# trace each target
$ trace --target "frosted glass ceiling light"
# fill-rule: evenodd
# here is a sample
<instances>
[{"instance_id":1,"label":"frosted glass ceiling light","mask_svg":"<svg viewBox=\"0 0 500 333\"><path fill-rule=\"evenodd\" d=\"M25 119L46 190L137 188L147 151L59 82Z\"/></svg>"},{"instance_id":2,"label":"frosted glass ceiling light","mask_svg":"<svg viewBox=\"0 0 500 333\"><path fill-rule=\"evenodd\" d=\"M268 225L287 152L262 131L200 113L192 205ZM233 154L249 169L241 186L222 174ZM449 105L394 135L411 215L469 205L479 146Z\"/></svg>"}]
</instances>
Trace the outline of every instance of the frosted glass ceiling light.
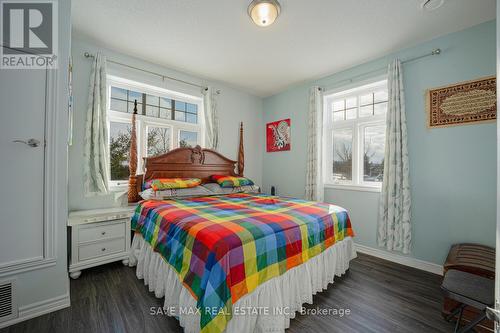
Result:
<instances>
[{"instance_id":1,"label":"frosted glass ceiling light","mask_svg":"<svg viewBox=\"0 0 500 333\"><path fill-rule=\"evenodd\" d=\"M268 26L274 23L274 22L279 15L281 8L279 2L276 0L253 0L250 4L248 8L248 13L251 18L256 25L264 27Z\"/></svg>"},{"instance_id":2,"label":"frosted glass ceiling light","mask_svg":"<svg viewBox=\"0 0 500 333\"><path fill-rule=\"evenodd\" d=\"M424 0L422 3L422 9L426 10L427 11L431 11L435 10L439 8L444 5L445 0Z\"/></svg>"}]
</instances>

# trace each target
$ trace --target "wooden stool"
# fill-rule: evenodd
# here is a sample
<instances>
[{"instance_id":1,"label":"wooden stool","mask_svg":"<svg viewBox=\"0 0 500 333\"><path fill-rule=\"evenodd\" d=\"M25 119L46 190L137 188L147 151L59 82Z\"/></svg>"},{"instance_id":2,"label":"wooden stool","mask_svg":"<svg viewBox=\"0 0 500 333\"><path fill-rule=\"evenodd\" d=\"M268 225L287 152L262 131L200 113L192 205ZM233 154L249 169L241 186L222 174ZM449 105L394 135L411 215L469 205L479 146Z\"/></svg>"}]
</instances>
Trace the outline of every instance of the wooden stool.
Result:
<instances>
[{"instance_id":1,"label":"wooden stool","mask_svg":"<svg viewBox=\"0 0 500 333\"><path fill-rule=\"evenodd\" d=\"M444 275L450 269L466 272L490 279L494 280L495 276L495 249L487 246L475 244L457 244L452 246L444 265ZM443 304L442 315L446 318L461 304L445 296ZM469 322L478 316L480 312L468 306L463 312L462 317L462 321ZM485 320L475 329L479 332L493 332L493 322L489 320Z\"/></svg>"}]
</instances>

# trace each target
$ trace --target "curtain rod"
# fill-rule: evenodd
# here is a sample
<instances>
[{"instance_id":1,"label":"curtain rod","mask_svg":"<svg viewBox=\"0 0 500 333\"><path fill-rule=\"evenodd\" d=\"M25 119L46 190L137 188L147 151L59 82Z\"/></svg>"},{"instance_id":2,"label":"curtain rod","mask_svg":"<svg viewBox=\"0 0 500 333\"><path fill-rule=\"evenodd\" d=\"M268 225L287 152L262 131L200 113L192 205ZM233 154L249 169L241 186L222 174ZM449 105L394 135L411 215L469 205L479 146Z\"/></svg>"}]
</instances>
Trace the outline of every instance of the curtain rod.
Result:
<instances>
[{"instance_id":1,"label":"curtain rod","mask_svg":"<svg viewBox=\"0 0 500 333\"><path fill-rule=\"evenodd\" d=\"M162 78L163 80L167 79L179 82L185 84L201 88L207 90L208 88L207 86L203 86L198 84L186 81L179 79L166 75L151 71L140 68L126 64L116 61L107 59L107 62L111 63L136 70L151 74ZM87 58L95 58L95 55L88 52L84 52L84 57ZM220 94L220 90L215 90L216 94Z\"/></svg>"},{"instance_id":2,"label":"curtain rod","mask_svg":"<svg viewBox=\"0 0 500 333\"><path fill-rule=\"evenodd\" d=\"M332 86L328 86L327 88L322 90L328 90L336 87L340 85L339 84L347 82L352 82L355 80L354 79L367 76L367 75L382 71L387 69L387 65L386 67L380 68L354 76L348 79L343 80L336 83ZM404 60L400 63L404 64L418 60L422 58L428 57L431 56L440 55L443 51L439 48L435 48L437 49L433 49L430 53L428 53L418 56Z\"/></svg>"}]
</instances>

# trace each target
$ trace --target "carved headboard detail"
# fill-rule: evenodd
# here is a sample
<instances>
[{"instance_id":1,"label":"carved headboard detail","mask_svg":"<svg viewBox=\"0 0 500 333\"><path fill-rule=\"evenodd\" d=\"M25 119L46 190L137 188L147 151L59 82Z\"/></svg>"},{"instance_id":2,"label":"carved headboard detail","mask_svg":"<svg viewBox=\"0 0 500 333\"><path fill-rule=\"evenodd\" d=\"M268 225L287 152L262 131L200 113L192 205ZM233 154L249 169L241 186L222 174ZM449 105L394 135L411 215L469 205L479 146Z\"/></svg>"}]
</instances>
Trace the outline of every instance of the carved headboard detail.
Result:
<instances>
[{"instance_id":1,"label":"carved headboard detail","mask_svg":"<svg viewBox=\"0 0 500 333\"><path fill-rule=\"evenodd\" d=\"M204 164L204 154L203 150L200 146L196 146L193 150L192 148L191 158L191 162L194 164Z\"/></svg>"},{"instance_id":2,"label":"carved headboard detail","mask_svg":"<svg viewBox=\"0 0 500 333\"><path fill-rule=\"evenodd\" d=\"M243 125L241 122L240 129L240 144L238 150L238 161L234 161L213 150L201 148L200 146L185 148L178 148L164 154L148 158L144 158L144 167L145 173L142 175L131 176L129 182L129 202L137 202L141 199L138 193L142 191L142 186L143 182L153 179L162 178L201 178L203 183L210 182L210 176L214 174L236 176L243 176L244 164L243 141ZM235 170L237 164L238 171Z\"/></svg>"}]
</instances>

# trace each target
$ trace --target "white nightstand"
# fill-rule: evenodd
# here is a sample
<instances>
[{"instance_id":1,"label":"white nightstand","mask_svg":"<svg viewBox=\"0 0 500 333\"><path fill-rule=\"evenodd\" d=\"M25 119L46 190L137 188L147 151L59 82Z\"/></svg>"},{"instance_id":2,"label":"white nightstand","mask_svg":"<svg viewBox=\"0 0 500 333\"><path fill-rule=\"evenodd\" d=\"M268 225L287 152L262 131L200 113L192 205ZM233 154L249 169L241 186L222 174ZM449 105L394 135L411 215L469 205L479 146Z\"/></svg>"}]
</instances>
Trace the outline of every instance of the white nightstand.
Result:
<instances>
[{"instance_id":1,"label":"white nightstand","mask_svg":"<svg viewBox=\"0 0 500 333\"><path fill-rule=\"evenodd\" d=\"M81 270L107 263L122 260L124 265L128 265L130 245L131 241L131 232L130 219L136 206L124 207L94 210L78 211L70 212L68 219L68 224L70 236L70 257L69 272L71 278L76 279L81 275Z\"/></svg>"}]
</instances>

